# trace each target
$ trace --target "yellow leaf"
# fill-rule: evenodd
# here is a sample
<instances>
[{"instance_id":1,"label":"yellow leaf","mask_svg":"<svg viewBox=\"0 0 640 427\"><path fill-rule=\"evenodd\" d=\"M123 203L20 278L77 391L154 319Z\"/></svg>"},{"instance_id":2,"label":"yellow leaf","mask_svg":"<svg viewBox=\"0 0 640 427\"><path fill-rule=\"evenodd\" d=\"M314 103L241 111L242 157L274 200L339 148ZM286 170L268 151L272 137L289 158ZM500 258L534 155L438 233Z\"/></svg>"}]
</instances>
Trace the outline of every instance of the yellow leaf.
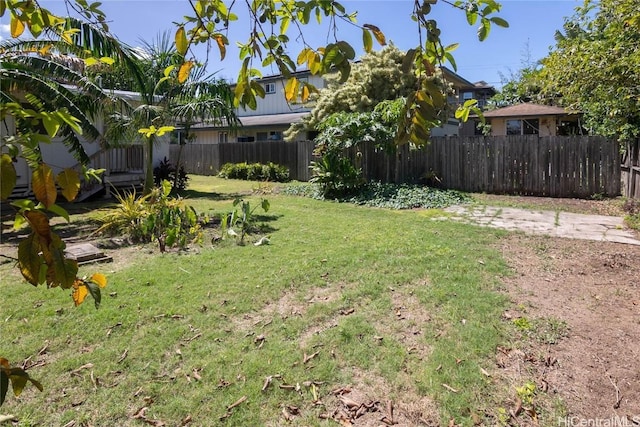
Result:
<instances>
[{"instance_id":1,"label":"yellow leaf","mask_svg":"<svg viewBox=\"0 0 640 427\"><path fill-rule=\"evenodd\" d=\"M34 233L43 238L44 238L47 243L47 245L51 238L51 231L49 223L49 219L46 214L42 212L33 210L30 210L23 213L32 229Z\"/></svg>"},{"instance_id":2,"label":"yellow leaf","mask_svg":"<svg viewBox=\"0 0 640 427\"><path fill-rule=\"evenodd\" d=\"M221 60L225 60L224 59L226 55L226 40L224 36L218 33L215 37L220 53L221 57Z\"/></svg>"},{"instance_id":3,"label":"yellow leaf","mask_svg":"<svg viewBox=\"0 0 640 427\"><path fill-rule=\"evenodd\" d=\"M294 77L293 77L288 80L286 85L285 88L285 97L287 101L291 101L295 99L297 97L299 85L299 80Z\"/></svg>"},{"instance_id":4,"label":"yellow leaf","mask_svg":"<svg viewBox=\"0 0 640 427\"><path fill-rule=\"evenodd\" d=\"M180 83L184 83L188 78L191 70L194 66L195 65L193 61L185 61L180 67L178 74L178 82Z\"/></svg>"},{"instance_id":5,"label":"yellow leaf","mask_svg":"<svg viewBox=\"0 0 640 427\"><path fill-rule=\"evenodd\" d=\"M46 164L42 163L33 171L32 178L33 176L32 186L36 199L42 203L47 208L55 203L57 196L57 192L52 170Z\"/></svg>"},{"instance_id":6,"label":"yellow leaf","mask_svg":"<svg viewBox=\"0 0 640 427\"><path fill-rule=\"evenodd\" d=\"M101 57L99 61L108 65L112 65L115 63L115 59L114 59L110 57Z\"/></svg>"},{"instance_id":7,"label":"yellow leaf","mask_svg":"<svg viewBox=\"0 0 640 427\"><path fill-rule=\"evenodd\" d=\"M25 29L24 23L16 16L13 13L11 17L10 28L11 36L14 38L20 37L23 33Z\"/></svg>"},{"instance_id":8,"label":"yellow leaf","mask_svg":"<svg viewBox=\"0 0 640 427\"><path fill-rule=\"evenodd\" d=\"M187 41L185 28L181 26L176 32L175 37L175 42L176 48L179 54L183 56L186 54L188 47L188 43Z\"/></svg>"},{"instance_id":9,"label":"yellow leaf","mask_svg":"<svg viewBox=\"0 0 640 427\"><path fill-rule=\"evenodd\" d=\"M15 168L13 164L12 158L6 154L2 154L0 160L0 200L6 200L11 194L16 184L17 176Z\"/></svg>"},{"instance_id":10,"label":"yellow leaf","mask_svg":"<svg viewBox=\"0 0 640 427\"><path fill-rule=\"evenodd\" d=\"M377 26L369 24L364 24L366 25L362 26L370 30L373 34L376 39L381 46L385 46L386 44L386 39L384 34Z\"/></svg>"},{"instance_id":11,"label":"yellow leaf","mask_svg":"<svg viewBox=\"0 0 640 427\"><path fill-rule=\"evenodd\" d=\"M61 187L62 191L62 195L69 201L74 200L78 194L80 189L80 181L79 174L73 169L67 168L58 174L57 179L57 184Z\"/></svg>"},{"instance_id":12,"label":"yellow leaf","mask_svg":"<svg viewBox=\"0 0 640 427\"><path fill-rule=\"evenodd\" d=\"M75 305L78 306L83 302L88 294L88 290L86 285L80 280L76 280L73 285L74 291L73 289L72 297Z\"/></svg>"},{"instance_id":13,"label":"yellow leaf","mask_svg":"<svg viewBox=\"0 0 640 427\"><path fill-rule=\"evenodd\" d=\"M304 103L308 101L310 95L310 91L308 85L304 84L306 85L303 85L302 90L301 101Z\"/></svg>"},{"instance_id":14,"label":"yellow leaf","mask_svg":"<svg viewBox=\"0 0 640 427\"><path fill-rule=\"evenodd\" d=\"M101 273L96 273L91 276L89 280L94 283L98 285L101 289L107 286L107 279L105 275Z\"/></svg>"}]
</instances>

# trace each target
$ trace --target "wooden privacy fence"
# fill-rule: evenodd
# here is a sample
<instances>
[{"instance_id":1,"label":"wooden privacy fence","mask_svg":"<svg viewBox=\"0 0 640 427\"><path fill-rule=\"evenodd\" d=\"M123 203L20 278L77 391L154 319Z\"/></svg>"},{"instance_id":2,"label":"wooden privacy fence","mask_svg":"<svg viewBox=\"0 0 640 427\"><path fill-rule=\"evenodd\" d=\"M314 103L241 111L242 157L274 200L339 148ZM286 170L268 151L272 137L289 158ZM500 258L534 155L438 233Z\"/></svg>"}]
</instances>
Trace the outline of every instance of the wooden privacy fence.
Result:
<instances>
[{"instance_id":1,"label":"wooden privacy fence","mask_svg":"<svg viewBox=\"0 0 640 427\"><path fill-rule=\"evenodd\" d=\"M352 149L350 156L361 165L366 179L379 181L416 182L428 177L437 177L444 188L466 191L560 197L590 197L596 195L616 196L621 194L621 161L618 142L599 137L549 137L527 136L481 137L432 137L430 144L418 150L412 150L407 146L400 147L397 157L386 155L371 144L362 145L357 155ZM308 166L312 158L313 142L288 143L279 141L266 142L232 143L206 145L190 144L184 147L182 161L188 173L207 175L216 174L224 163L253 162L267 163L271 161L289 167L293 179L305 181L310 178ZM178 146L171 146L171 161L175 163ZM640 180L640 172L636 161L635 172L635 179ZM636 182L635 188L640 188L640 182Z\"/></svg>"},{"instance_id":2,"label":"wooden privacy fence","mask_svg":"<svg viewBox=\"0 0 640 427\"><path fill-rule=\"evenodd\" d=\"M306 181L310 178L309 165L314 147L313 141L304 141L297 143L289 143L282 141L260 141L258 142L238 142L215 144L188 144L184 146L181 156L181 163L188 173L203 175L216 175L224 163L261 163L265 164L271 162L288 167L290 171L291 178L295 180ZM176 162L179 149L179 145L170 145L170 160L172 164Z\"/></svg>"},{"instance_id":3,"label":"wooden privacy fence","mask_svg":"<svg viewBox=\"0 0 640 427\"><path fill-rule=\"evenodd\" d=\"M621 172L622 176L622 195L626 197L640 199L640 140L635 140L635 141L627 143L622 157L622 168Z\"/></svg>"}]
</instances>

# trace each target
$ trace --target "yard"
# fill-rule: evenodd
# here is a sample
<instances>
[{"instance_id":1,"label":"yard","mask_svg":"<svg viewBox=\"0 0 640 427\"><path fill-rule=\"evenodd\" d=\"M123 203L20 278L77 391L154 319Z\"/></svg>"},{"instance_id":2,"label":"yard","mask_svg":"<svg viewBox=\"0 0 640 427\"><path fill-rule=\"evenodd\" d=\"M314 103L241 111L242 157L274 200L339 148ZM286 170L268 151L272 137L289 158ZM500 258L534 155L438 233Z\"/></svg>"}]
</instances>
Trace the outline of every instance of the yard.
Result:
<instances>
[{"instance_id":1,"label":"yard","mask_svg":"<svg viewBox=\"0 0 640 427\"><path fill-rule=\"evenodd\" d=\"M104 273L110 278L98 311L88 302L75 309L66 291L31 287L22 281L13 262L2 256L0 268L2 356L23 367L44 385L43 393L29 385L18 399L9 393L0 414L14 414L13 426L262 425L333 426L558 425L560 420L612 419L615 415L640 421L640 376L636 363L640 355L640 247L526 236L449 221L433 221L444 214L436 210L388 210L288 196L256 183L193 176L188 199L199 212L220 213L230 210L233 199L240 193L256 204L262 196L270 200L271 209L259 218L271 244L238 246L228 241L212 244L210 236L187 250L160 254L156 245L131 246L108 240L113 263L83 266L81 274ZM62 225L65 236L86 235L96 228L94 206L79 205L70 225ZM566 202L571 210L618 214L616 202L608 201ZM547 203L562 209L560 199L499 200L483 196L478 203ZM15 257L15 236L0 243L0 254Z\"/></svg>"}]
</instances>

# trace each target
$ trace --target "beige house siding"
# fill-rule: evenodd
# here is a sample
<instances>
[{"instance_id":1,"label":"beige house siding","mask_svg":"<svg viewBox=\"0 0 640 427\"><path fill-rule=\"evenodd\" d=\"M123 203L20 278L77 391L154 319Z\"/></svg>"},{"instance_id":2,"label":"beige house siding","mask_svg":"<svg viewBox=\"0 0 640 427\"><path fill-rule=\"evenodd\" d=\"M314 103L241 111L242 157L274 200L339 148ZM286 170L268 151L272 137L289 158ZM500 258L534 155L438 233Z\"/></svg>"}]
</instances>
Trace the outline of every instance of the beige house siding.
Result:
<instances>
[{"instance_id":1,"label":"beige house siding","mask_svg":"<svg viewBox=\"0 0 640 427\"><path fill-rule=\"evenodd\" d=\"M546 136L556 136L557 122L556 117L544 116L539 117L524 117L502 118L489 118L491 126L491 136L504 136L507 134L506 125L507 120L533 120L537 119L539 122L539 136L543 137Z\"/></svg>"}]
</instances>

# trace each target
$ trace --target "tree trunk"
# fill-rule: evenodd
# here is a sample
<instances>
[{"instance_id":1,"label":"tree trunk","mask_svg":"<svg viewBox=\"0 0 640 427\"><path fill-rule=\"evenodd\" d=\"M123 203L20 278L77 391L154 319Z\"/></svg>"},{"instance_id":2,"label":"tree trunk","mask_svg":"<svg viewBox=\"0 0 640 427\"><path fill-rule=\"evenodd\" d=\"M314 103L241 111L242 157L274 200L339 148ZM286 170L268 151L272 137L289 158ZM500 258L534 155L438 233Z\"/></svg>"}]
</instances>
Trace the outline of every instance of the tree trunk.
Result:
<instances>
[{"instance_id":1,"label":"tree trunk","mask_svg":"<svg viewBox=\"0 0 640 427\"><path fill-rule=\"evenodd\" d=\"M143 194L146 195L150 194L154 186L153 165L153 149L155 141L155 135L152 135L147 138L146 162L145 181L144 180Z\"/></svg>"}]
</instances>

